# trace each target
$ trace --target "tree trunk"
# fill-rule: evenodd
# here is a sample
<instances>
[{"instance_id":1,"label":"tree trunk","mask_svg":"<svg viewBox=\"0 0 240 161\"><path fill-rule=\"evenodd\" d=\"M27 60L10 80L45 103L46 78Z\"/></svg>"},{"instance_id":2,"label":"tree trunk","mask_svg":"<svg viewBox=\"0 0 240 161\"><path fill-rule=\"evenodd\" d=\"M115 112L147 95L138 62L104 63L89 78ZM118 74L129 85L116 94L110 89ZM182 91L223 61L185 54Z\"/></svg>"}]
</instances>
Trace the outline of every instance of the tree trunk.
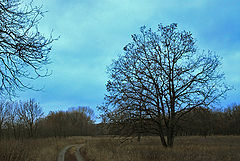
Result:
<instances>
[{"instance_id":1,"label":"tree trunk","mask_svg":"<svg viewBox=\"0 0 240 161\"><path fill-rule=\"evenodd\" d=\"M167 143L168 147L172 148L173 147L174 139L174 127L169 127L167 130Z\"/></svg>"},{"instance_id":2,"label":"tree trunk","mask_svg":"<svg viewBox=\"0 0 240 161\"><path fill-rule=\"evenodd\" d=\"M168 147L166 141L164 137L164 135L160 135L161 142L164 147L167 148Z\"/></svg>"},{"instance_id":3,"label":"tree trunk","mask_svg":"<svg viewBox=\"0 0 240 161\"><path fill-rule=\"evenodd\" d=\"M168 147L172 147L171 148L173 147L174 137L171 133L172 132L170 132L167 137L167 141Z\"/></svg>"},{"instance_id":4,"label":"tree trunk","mask_svg":"<svg viewBox=\"0 0 240 161\"><path fill-rule=\"evenodd\" d=\"M141 140L141 135L142 134L138 133L138 137L137 141L140 142Z\"/></svg>"},{"instance_id":5,"label":"tree trunk","mask_svg":"<svg viewBox=\"0 0 240 161\"><path fill-rule=\"evenodd\" d=\"M162 128L160 132L159 133L159 134L161 141L162 145L166 148L167 148L167 145L164 135Z\"/></svg>"},{"instance_id":6,"label":"tree trunk","mask_svg":"<svg viewBox=\"0 0 240 161\"><path fill-rule=\"evenodd\" d=\"M13 124L13 130L14 138L17 139L17 135L15 126Z\"/></svg>"},{"instance_id":7,"label":"tree trunk","mask_svg":"<svg viewBox=\"0 0 240 161\"><path fill-rule=\"evenodd\" d=\"M167 148L167 144L165 139L164 134L161 123L158 124L159 130L159 134L161 141L162 145L166 148Z\"/></svg>"},{"instance_id":8,"label":"tree trunk","mask_svg":"<svg viewBox=\"0 0 240 161\"><path fill-rule=\"evenodd\" d=\"M2 128L0 127L0 141L2 139ZM1 125L0 125L1 126Z\"/></svg>"}]
</instances>

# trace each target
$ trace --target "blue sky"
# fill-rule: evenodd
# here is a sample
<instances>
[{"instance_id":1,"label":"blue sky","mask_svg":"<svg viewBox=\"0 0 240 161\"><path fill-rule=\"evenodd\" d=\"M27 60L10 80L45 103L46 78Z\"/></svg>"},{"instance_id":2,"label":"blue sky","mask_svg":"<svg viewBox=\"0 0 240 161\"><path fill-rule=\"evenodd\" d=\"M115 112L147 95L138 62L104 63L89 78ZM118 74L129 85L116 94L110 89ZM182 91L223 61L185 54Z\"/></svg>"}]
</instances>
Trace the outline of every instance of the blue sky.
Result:
<instances>
[{"instance_id":1,"label":"blue sky","mask_svg":"<svg viewBox=\"0 0 240 161\"><path fill-rule=\"evenodd\" d=\"M45 87L42 92L28 91L19 93L19 99L35 98L39 102L46 113L52 110L65 110L70 107L83 105L88 106L94 109L103 102L105 91L105 85L107 80L106 67L108 65L122 52L122 48L131 40L130 34L139 33L139 29L143 24L156 30L157 24L162 23L165 25L172 23L178 23L180 30L187 30L192 32L197 41L197 44L200 49L212 50L219 54L223 59L223 70L226 75L226 82L236 88L229 93L227 99L222 101L222 106L226 106L233 103L240 103L240 20L240 0L234 0L151 0L67 0L35 0L34 3L39 4L43 4L43 9L48 11L42 20L39 27L41 32L47 36L53 29L55 37L60 35L60 39L53 44L53 49L50 55L52 63L47 67L54 72L50 77L39 79L32 84L36 87Z\"/></svg>"}]
</instances>

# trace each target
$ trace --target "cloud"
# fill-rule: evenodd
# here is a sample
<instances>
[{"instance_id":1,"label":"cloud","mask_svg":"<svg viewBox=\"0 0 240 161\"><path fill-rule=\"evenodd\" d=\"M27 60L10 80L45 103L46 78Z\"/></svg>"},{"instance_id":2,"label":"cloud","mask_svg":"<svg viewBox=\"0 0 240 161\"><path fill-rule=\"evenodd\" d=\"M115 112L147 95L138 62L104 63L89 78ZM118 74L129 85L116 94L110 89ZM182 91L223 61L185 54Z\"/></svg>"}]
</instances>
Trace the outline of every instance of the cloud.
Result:
<instances>
[{"instance_id":1,"label":"cloud","mask_svg":"<svg viewBox=\"0 0 240 161\"><path fill-rule=\"evenodd\" d=\"M226 54L225 59L223 59L223 69L226 75L226 79L232 84L238 85L238 89L240 86L240 72L239 67L240 67L239 63L240 59L240 51L236 52L228 55Z\"/></svg>"},{"instance_id":2,"label":"cloud","mask_svg":"<svg viewBox=\"0 0 240 161\"><path fill-rule=\"evenodd\" d=\"M156 29L158 23L168 24L174 22L179 23L179 30L185 30L192 31L194 37L196 37L199 48L213 50L223 57L223 69L226 74L226 81L232 84L239 84L239 74L240 48L240 27L239 14L240 6L238 1L210 0L181 0L183 1L176 0L172 1L166 0L137 0L139 1L125 0L120 1L112 0L103 0L99 1L93 0L51 0L47 1L41 0L37 0L33 3L40 4L44 4L43 8L48 11L45 15L40 24L40 30L47 35L54 29L54 35L61 35L60 39L53 44L53 48L51 55L52 63L48 68L53 70L53 75L45 79L38 80L35 84L45 85L45 92L33 92L29 91L21 95L22 98L34 97L47 107L46 111L57 108L67 108L74 105L90 105L94 108L97 105L103 102L105 90L105 84L107 80L106 67L121 52L124 45L131 41L130 35L134 33L139 33L139 27L143 25ZM236 89L240 90L239 85Z\"/></svg>"}]
</instances>

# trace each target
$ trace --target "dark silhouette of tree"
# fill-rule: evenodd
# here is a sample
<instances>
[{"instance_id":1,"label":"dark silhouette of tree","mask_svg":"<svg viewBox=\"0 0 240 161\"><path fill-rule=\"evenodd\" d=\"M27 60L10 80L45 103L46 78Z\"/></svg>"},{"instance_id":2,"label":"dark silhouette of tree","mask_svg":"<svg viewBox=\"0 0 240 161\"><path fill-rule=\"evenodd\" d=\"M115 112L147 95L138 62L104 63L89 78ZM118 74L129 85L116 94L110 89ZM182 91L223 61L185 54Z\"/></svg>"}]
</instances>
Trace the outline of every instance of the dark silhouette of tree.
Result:
<instances>
[{"instance_id":1,"label":"dark silhouette of tree","mask_svg":"<svg viewBox=\"0 0 240 161\"><path fill-rule=\"evenodd\" d=\"M184 115L180 121L179 121L177 126L178 130L178 135L200 135L205 137L214 133L214 124L216 124L216 122L214 122L214 113L211 109L205 108L195 108L190 112Z\"/></svg>"},{"instance_id":2,"label":"dark silhouette of tree","mask_svg":"<svg viewBox=\"0 0 240 161\"><path fill-rule=\"evenodd\" d=\"M19 139L21 134L21 130L23 130L24 126L22 126L22 123L18 115L19 106L18 102L6 102L5 105L8 110L7 123L8 132L8 136L12 136L16 139Z\"/></svg>"},{"instance_id":3,"label":"dark silhouette of tree","mask_svg":"<svg viewBox=\"0 0 240 161\"><path fill-rule=\"evenodd\" d=\"M37 134L35 133L37 132L38 124L39 119L43 116L43 113L41 108L37 102L36 103L34 99L30 99L29 101L23 103L21 102L19 103L18 114L19 117L23 124L26 128L28 132L29 137L32 137Z\"/></svg>"},{"instance_id":4,"label":"dark silhouette of tree","mask_svg":"<svg viewBox=\"0 0 240 161\"><path fill-rule=\"evenodd\" d=\"M139 35L132 35L132 41L124 47L124 54L120 55L111 65L108 69L110 79L106 85L108 93L105 98L106 107L109 114L114 113L114 115L119 117L123 112L128 114L127 120L140 120L140 114L147 124L146 128L149 133L158 134L164 147L172 147L176 133L176 126L179 120L187 113L196 108L200 107L205 108L220 99L228 89L223 80L224 76L219 69L221 64L219 56L210 51L206 52L201 52L197 49L194 38L190 32L177 30L177 24L174 23L166 26L160 24L157 31L153 31L145 27L141 27ZM114 122L115 117L111 117L109 122ZM167 135L167 139L165 139L164 135Z\"/></svg>"},{"instance_id":5,"label":"dark silhouette of tree","mask_svg":"<svg viewBox=\"0 0 240 161\"><path fill-rule=\"evenodd\" d=\"M111 135L118 135L125 136L125 138L123 142L129 139L128 137L130 136L137 137L139 142L140 142L141 136L148 133L147 132L148 130L146 125L147 121L146 121L148 117L146 117L145 113L146 112L141 109L145 106L143 102L142 105L140 101L133 103L134 102L128 103L127 102L124 106L123 104L113 111L109 112L109 111L102 115L104 122L105 126L101 128L105 128L108 129L108 133ZM104 106L103 106L98 108L101 109L99 110L104 109Z\"/></svg>"},{"instance_id":6,"label":"dark silhouette of tree","mask_svg":"<svg viewBox=\"0 0 240 161\"><path fill-rule=\"evenodd\" d=\"M6 108L5 103L6 102L2 101L0 103L0 141L2 137L2 131L3 127L6 122L8 113L8 109Z\"/></svg>"},{"instance_id":7,"label":"dark silhouette of tree","mask_svg":"<svg viewBox=\"0 0 240 161\"><path fill-rule=\"evenodd\" d=\"M75 108L71 108L67 111L50 112L48 116L41 120L39 125L40 135L45 136L65 137L68 136L78 136L95 135L94 115L94 111L91 109L92 108L79 106L80 107Z\"/></svg>"},{"instance_id":8,"label":"dark silhouette of tree","mask_svg":"<svg viewBox=\"0 0 240 161\"><path fill-rule=\"evenodd\" d=\"M240 133L240 105L234 104L233 105L228 107L228 108L224 110L225 118L224 116L226 130L225 134L232 135L230 134L239 135Z\"/></svg>"},{"instance_id":9,"label":"dark silhouette of tree","mask_svg":"<svg viewBox=\"0 0 240 161\"><path fill-rule=\"evenodd\" d=\"M24 6L23 0L5 0L0 2L0 67L0 95L13 95L15 90L22 90L28 88L34 89L28 84L23 80L30 79L36 79L36 78L49 75L47 69L44 69L45 65L49 63L49 53L51 49L51 43L55 40L51 37L47 38L42 34L38 31L38 24L42 17L43 13L41 7L32 6L32 3Z\"/></svg>"}]
</instances>

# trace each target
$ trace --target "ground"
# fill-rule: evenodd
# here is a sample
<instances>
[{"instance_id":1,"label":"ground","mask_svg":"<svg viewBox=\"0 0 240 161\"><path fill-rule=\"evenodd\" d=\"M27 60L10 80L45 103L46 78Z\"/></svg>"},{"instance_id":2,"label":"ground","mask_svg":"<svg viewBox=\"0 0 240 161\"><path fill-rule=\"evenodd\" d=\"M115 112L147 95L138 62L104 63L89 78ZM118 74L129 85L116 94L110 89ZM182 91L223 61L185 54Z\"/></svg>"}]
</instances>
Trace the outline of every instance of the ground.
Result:
<instances>
[{"instance_id":1,"label":"ground","mask_svg":"<svg viewBox=\"0 0 240 161\"><path fill-rule=\"evenodd\" d=\"M175 138L175 144L173 148L165 148L161 146L160 139L159 137L144 137L141 142L137 142L137 139L128 141L123 144L120 143L115 139L107 137L102 137L94 138L88 141L85 146L88 155L92 160L97 161L136 161L208 161L235 161L240 160L240 136L209 136L205 137L197 136L183 136Z\"/></svg>"},{"instance_id":2,"label":"ground","mask_svg":"<svg viewBox=\"0 0 240 161\"><path fill-rule=\"evenodd\" d=\"M197 136L186 136L176 137L174 147L171 149L162 147L160 141L160 137L143 137L140 143L135 139L130 139L123 143L121 143L122 140L117 137L103 136L99 137L79 137L57 138L34 139L21 141L11 140L4 140L0 141L0 160L9 161L43 161L47 160L56 161L59 153L66 146L74 144L84 144L84 147L80 149L80 150L86 161L162 161L160 160L169 161L204 161L208 160L215 161L235 161L240 160L240 136L209 136L205 137Z\"/></svg>"}]
</instances>

